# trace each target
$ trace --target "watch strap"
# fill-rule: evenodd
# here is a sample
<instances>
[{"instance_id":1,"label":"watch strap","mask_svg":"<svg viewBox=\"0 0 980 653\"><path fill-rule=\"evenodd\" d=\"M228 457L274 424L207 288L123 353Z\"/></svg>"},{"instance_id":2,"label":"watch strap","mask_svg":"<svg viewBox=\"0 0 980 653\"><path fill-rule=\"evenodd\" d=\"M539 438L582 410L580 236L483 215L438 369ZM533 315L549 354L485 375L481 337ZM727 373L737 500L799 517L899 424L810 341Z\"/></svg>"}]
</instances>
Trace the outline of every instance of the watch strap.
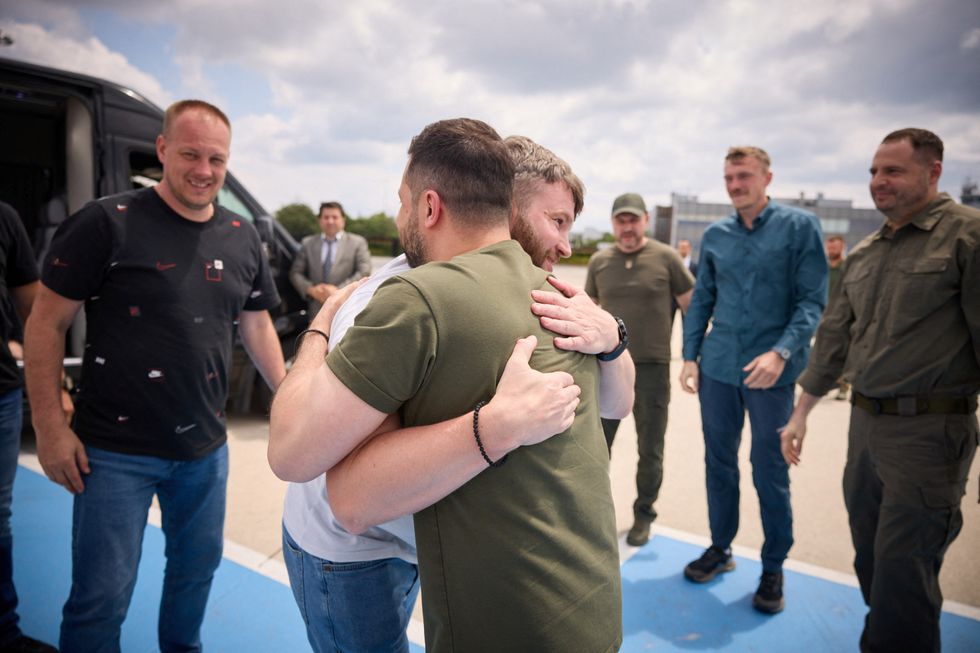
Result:
<instances>
[{"instance_id":1,"label":"watch strap","mask_svg":"<svg viewBox=\"0 0 980 653\"><path fill-rule=\"evenodd\" d=\"M607 362L614 360L620 356L627 348L629 342L628 333L625 324L621 318L615 317L618 327L618 331L620 339L619 343L614 349L609 352L604 353L600 353L596 355L600 361Z\"/></svg>"}]
</instances>

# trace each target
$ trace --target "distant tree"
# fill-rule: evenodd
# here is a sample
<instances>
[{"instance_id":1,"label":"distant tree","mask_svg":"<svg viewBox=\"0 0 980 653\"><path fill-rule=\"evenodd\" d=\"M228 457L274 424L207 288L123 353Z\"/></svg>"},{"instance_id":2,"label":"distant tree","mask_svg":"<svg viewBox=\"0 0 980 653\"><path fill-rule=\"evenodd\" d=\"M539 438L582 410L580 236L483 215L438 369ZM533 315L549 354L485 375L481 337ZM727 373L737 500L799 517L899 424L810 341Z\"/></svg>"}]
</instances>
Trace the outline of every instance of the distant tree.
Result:
<instances>
[{"instance_id":1,"label":"distant tree","mask_svg":"<svg viewBox=\"0 0 980 653\"><path fill-rule=\"evenodd\" d=\"M295 239L300 240L304 237L318 232L318 227L316 213L307 205L302 203L294 203L283 206L275 212L275 217Z\"/></svg>"},{"instance_id":2,"label":"distant tree","mask_svg":"<svg viewBox=\"0 0 980 653\"><path fill-rule=\"evenodd\" d=\"M396 239L398 235L397 227L394 218L382 212L380 212L368 217L348 218L345 229L351 232L362 236L369 240Z\"/></svg>"}]
</instances>

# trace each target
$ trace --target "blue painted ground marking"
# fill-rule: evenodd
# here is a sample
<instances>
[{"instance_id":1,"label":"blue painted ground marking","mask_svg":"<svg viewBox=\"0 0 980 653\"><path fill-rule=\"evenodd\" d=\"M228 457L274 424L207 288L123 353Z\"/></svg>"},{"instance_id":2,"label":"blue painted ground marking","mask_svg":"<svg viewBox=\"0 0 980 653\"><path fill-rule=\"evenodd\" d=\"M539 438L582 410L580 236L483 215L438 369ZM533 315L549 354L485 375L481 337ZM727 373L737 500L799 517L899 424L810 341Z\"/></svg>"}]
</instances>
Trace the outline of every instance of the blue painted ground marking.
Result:
<instances>
[{"instance_id":1,"label":"blue painted ground marking","mask_svg":"<svg viewBox=\"0 0 980 653\"><path fill-rule=\"evenodd\" d=\"M727 651L782 651L806 649L810 653L856 650L865 608L857 588L798 572L786 570L786 611L770 617L754 611L750 602L761 572L760 562L738 557L736 569L702 586L686 581L682 575L683 566L701 554L701 547L658 534L623 565L624 653L714 650ZM42 476L21 465L15 481L13 515L15 580L20 598L21 627L27 634L53 643L57 641L61 609L69 590L71 496ZM226 558L216 574L202 635L206 651L250 652L309 651L306 635L289 587ZM123 627L122 649L127 652L156 651L156 623L163 573L163 535L159 528L147 526L144 551L130 612ZM942 616L943 650L947 653L973 653L980 649L980 621L944 612ZM423 653L422 647L413 644L411 653Z\"/></svg>"}]
</instances>

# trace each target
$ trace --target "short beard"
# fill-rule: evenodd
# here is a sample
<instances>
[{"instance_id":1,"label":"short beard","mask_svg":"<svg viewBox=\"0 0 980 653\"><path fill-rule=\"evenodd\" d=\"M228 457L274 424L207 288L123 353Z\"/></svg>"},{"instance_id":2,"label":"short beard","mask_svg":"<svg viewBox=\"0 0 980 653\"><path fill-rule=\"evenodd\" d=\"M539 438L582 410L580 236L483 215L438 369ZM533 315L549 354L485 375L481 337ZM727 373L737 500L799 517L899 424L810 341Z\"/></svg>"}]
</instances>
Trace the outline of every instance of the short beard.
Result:
<instances>
[{"instance_id":1,"label":"short beard","mask_svg":"<svg viewBox=\"0 0 980 653\"><path fill-rule=\"evenodd\" d=\"M412 268L418 267L428 262L428 253L424 240L418 227L418 216L416 212L413 212L409 219L405 229L405 233L400 236L407 261Z\"/></svg>"},{"instance_id":2,"label":"short beard","mask_svg":"<svg viewBox=\"0 0 980 653\"><path fill-rule=\"evenodd\" d=\"M511 227L511 237L518 242L522 248L530 257L535 266L542 267L546 259L546 252L540 241L525 219L519 215Z\"/></svg>"}]
</instances>

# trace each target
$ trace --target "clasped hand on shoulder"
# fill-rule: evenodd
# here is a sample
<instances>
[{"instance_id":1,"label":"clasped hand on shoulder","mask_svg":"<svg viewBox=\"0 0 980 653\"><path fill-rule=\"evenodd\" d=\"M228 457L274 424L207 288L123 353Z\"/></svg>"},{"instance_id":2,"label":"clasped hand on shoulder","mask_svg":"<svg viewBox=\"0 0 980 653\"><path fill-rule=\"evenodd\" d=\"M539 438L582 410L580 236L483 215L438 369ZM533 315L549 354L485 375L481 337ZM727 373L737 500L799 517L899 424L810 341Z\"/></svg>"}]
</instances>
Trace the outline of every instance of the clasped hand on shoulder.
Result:
<instances>
[{"instance_id":1,"label":"clasped hand on shoulder","mask_svg":"<svg viewBox=\"0 0 980 653\"><path fill-rule=\"evenodd\" d=\"M618 325L614 317L595 303L584 291L568 283L549 276L549 282L560 292L556 293L534 289L531 294L534 301L531 306L532 312L540 318L541 326L559 335L555 340L555 346L561 349L588 354L597 354L612 351L619 343Z\"/></svg>"},{"instance_id":2,"label":"clasped hand on shoulder","mask_svg":"<svg viewBox=\"0 0 980 653\"><path fill-rule=\"evenodd\" d=\"M492 399L481 411L480 422L481 433L488 435L487 439L504 453L520 446L536 444L568 429L573 422L581 391L570 374L560 371L543 373L531 368L528 364L538 342L534 335L518 340L514 350L507 363Z\"/></svg>"}]
</instances>

